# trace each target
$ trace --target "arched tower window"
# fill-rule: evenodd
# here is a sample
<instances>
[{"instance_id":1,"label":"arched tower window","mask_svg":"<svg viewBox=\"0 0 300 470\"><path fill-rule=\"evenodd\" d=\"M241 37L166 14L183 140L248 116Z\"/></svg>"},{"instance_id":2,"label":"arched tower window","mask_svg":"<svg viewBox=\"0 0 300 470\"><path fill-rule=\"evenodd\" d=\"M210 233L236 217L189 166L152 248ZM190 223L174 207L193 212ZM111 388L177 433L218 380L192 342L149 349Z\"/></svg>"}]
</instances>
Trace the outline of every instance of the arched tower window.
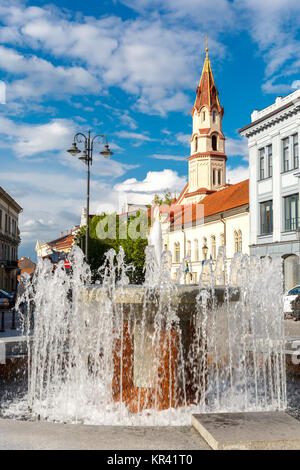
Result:
<instances>
[{"instance_id":1,"label":"arched tower window","mask_svg":"<svg viewBox=\"0 0 300 470\"><path fill-rule=\"evenodd\" d=\"M194 142L194 149L196 153L198 150L198 138L196 135Z\"/></svg>"},{"instance_id":2,"label":"arched tower window","mask_svg":"<svg viewBox=\"0 0 300 470\"><path fill-rule=\"evenodd\" d=\"M205 121L206 115L205 111L202 111L202 122Z\"/></svg>"},{"instance_id":3,"label":"arched tower window","mask_svg":"<svg viewBox=\"0 0 300 470\"><path fill-rule=\"evenodd\" d=\"M220 187L221 183L221 170L218 170L217 174L218 172L218 184Z\"/></svg>"},{"instance_id":4,"label":"arched tower window","mask_svg":"<svg viewBox=\"0 0 300 470\"><path fill-rule=\"evenodd\" d=\"M217 136L215 135L213 135L211 139L212 145L212 150L215 151L217 150Z\"/></svg>"},{"instance_id":5,"label":"arched tower window","mask_svg":"<svg viewBox=\"0 0 300 470\"><path fill-rule=\"evenodd\" d=\"M216 184L216 170L213 170L213 186L217 185Z\"/></svg>"},{"instance_id":6,"label":"arched tower window","mask_svg":"<svg viewBox=\"0 0 300 470\"><path fill-rule=\"evenodd\" d=\"M213 109L212 118L213 123L215 123L217 118L217 112L218 111L214 110Z\"/></svg>"}]
</instances>

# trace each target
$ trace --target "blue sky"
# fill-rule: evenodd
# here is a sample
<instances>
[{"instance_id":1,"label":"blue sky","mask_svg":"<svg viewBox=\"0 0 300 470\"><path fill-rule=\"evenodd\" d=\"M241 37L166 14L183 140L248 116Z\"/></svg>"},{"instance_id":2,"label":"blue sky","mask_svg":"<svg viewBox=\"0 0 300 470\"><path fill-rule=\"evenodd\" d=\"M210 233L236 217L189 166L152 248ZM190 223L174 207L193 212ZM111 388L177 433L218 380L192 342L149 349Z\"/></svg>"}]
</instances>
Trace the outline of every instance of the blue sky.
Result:
<instances>
[{"instance_id":1,"label":"blue sky","mask_svg":"<svg viewBox=\"0 0 300 470\"><path fill-rule=\"evenodd\" d=\"M111 211L118 208L125 193L130 203L151 201L154 193L170 190L179 193L186 181L189 144L192 122L190 112L204 61L205 33L209 35L209 53L221 103L224 107L223 131L226 137L227 179L234 182L247 178L247 146L236 130L250 122L250 113L271 104L278 95L285 95L299 88L300 50L299 24L300 4L295 0L235 0L136 0L92 1L62 0L58 2L0 0L0 78L6 85L6 104L0 104L0 132L1 186L13 196L24 209L20 218L21 238L20 255L33 256L36 239L43 241L52 239L79 222L81 209L85 203L85 169L83 163L65 153L75 132L89 130L106 135L114 153L110 161L96 155L92 169L92 212Z\"/></svg>"}]
</instances>

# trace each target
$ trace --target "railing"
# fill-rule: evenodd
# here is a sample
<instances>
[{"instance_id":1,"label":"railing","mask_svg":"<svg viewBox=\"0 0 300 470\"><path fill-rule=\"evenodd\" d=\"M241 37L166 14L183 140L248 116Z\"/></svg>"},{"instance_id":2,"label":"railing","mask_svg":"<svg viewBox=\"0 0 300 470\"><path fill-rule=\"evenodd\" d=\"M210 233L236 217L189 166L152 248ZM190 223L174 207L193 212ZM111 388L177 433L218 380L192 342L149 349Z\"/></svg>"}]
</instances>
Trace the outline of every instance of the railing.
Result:
<instances>
[{"instance_id":1,"label":"railing","mask_svg":"<svg viewBox=\"0 0 300 470\"><path fill-rule=\"evenodd\" d=\"M288 231L294 231L298 228L300 224L299 223L300 219L298 216L297 218L293 218L285 219L285 230Z\"/></svg>"},{"instance_id":2,"label":"railing","mask_svg":"<svg viewBox=\"0 0 300 470\"><path fill-rule=\"evenodd\" d=\"M271 223L267 224L262 224L261 227L261 235L271 235L273 232L273 228Z\"/></svg>"}]
</instances>

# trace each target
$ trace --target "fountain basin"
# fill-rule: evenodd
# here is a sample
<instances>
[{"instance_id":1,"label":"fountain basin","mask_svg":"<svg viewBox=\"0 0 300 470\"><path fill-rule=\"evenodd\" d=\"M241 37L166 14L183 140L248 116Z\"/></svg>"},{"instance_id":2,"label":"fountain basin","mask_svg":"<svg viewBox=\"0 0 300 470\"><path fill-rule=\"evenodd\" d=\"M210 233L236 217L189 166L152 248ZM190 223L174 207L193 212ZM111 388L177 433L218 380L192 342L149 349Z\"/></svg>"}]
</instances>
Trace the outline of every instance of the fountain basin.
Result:
<instances>
[{"instance_id":1,"label":"fountain basin","mask_svg":"<svg viewBox=\"0 0 300 470\"><path fill-rule=\"evenodd\" d=\"M239 290L233 287L227 288L218 285L213 291L213 297L210 289L200 289L198 285L177 285L171 290L154 288L150 289L143 286L129 286L117 288L112 293L101 286L92 286L82 291L81 301L93 311L99 311L99 305L103 307L107 301L114 305L114 314L124 327L114 330L115 339L112 350L113 362L112 395L115 401L124 403L134 413L150 408L162 410L194 403L199 399L199 387L205 387L206 374L205 369L209 354L207 347L203 342L199 326L204 317L198 303L200 297L209 291L209 301L206 306L208 314L214 303L214 308L219 308L225 301L234 302L239 300ZM197 348L199 352L198 356L194 357L191 365L191 350L195 352ZM223 329L220 315L218 329ZM195 373L191 372L190 366L198 371Z\"/></svg>"}]
</instances>

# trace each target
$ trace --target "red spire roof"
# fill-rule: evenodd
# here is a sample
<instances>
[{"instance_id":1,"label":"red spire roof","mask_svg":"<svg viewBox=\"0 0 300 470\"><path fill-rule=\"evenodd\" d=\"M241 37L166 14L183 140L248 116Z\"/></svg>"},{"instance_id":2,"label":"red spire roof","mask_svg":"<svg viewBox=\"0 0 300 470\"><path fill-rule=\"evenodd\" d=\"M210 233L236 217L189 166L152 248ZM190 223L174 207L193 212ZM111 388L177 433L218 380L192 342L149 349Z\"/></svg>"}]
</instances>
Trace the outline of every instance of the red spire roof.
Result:
<instances>
[{"instance_id":1,"label":"red spire roof","mask_svg":"<svg viewBox=\"0 0 300 470\"><path fill-rule=\"evenodd\" d=\"M194 109L200 110L202 106L206 106L210 110L214 106L217 108L218 112L224 113L223 107L221 106L219 101L217 88L216 88L208 54L208 49L206 49L206 56L199 85L198 86L196 92L196 97L192 113L194 112Z\"/></svg>"}]
</instances>

